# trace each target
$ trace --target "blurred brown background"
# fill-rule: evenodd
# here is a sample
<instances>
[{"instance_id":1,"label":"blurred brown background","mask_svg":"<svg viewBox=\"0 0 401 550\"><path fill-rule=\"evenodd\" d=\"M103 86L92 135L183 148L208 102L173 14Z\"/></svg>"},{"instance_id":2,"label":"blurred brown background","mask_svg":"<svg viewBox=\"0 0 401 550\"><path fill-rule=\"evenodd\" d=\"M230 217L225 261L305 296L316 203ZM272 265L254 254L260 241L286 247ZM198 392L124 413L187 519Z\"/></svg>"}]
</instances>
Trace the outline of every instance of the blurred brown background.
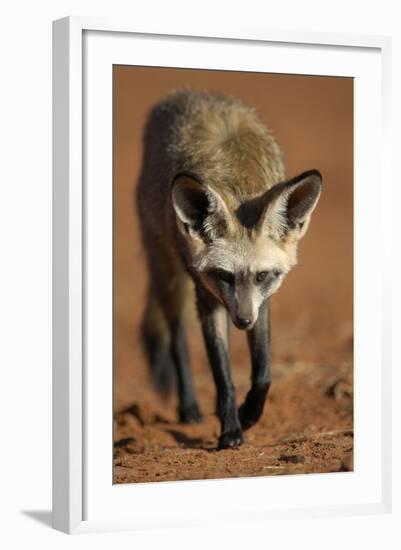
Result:
<instances>
[{"instance_id":1,"label":"blurred brown background","mask_svg":"<svg viewBox=\"0 0 401 550\"><path fill-rule=\"evenodd\" d=\"M116 457L115 478L117 482L162 479L213 477L264 473L256 468L244 473L239 467L233 472L219 471L218 458L206 462L201 473L197 457L193 468L183 475L171 466L157 476L163 449L171 449L172 453L198 452L216 436L218 428L212 416L214 389L197 323L190 327L192 359L195 382L206 421L201 427L166 429L165 424L175 422L175 403L162 404L151 390L138 336L147 280L133 199L141 162L143 129L149 109L173 88L188 87L232 94L257 108L263 121L272 129L283 151L288 178L308 169L318 168L323 176L323 192L308 232L300 245L299 264L291 273L272 302L273 384L264 420L249 433L248 443L266 437L271 439L314 428L330 430L352 426L352 369L353 305L353 80L347 78L114 66L114 393ZM232 343L232 368L240 399L247 390L250 367L244 334L236 331ZM304 471L326 471L327 456L318 469L307 470L309 457L303 464ZM333 442L339 449L343 442Z\"/></svg>"}]
</instances>

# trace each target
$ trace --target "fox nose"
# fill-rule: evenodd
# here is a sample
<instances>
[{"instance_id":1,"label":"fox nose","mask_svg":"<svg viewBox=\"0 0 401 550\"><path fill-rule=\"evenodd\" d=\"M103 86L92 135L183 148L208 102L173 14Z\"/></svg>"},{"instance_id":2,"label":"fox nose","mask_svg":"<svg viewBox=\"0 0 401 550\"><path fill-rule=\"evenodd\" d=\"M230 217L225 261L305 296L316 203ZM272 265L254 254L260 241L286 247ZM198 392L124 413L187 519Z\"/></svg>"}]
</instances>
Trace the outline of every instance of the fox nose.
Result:
<instances>
[{"instance_id":1,"label":"fox nose","mask_svg":"<svg viewBox=\"0 0 401 550\"><path fill-rule=\"evenodd\" d=\"M247 318L245 318L237 317L236 322L237 327L241 329L245 329L249 327L251 325L252 321L251 319Z\"/></svg>"}]
</instances>

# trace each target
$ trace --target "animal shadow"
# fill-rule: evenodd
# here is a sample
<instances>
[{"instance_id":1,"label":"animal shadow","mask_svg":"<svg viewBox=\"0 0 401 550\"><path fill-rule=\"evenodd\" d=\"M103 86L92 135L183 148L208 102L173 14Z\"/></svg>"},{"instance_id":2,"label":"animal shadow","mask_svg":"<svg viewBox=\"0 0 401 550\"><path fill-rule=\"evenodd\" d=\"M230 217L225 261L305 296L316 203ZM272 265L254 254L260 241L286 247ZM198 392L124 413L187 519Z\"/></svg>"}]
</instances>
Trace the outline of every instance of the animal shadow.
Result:
<instances>
[{"instance_id":1,"label":"animal shadow","mask_svg":"<svg viewBox=\"0 0 401 550\"><path fill-rule=\"evenodd\" d=\"M184 448L195 449L201 450L209 452L216 450L216 447L209 446L205 446L205 442L202 438L198 437L189 437L184 433L174 429L167 429L166 432L173 436L176 441Z\"/></svg>"},{"instance_id":2,"label":"animal shadow","mask_svg":"<svg viewBox=\"0 0 401 550\"><path fill-rule=\"evenodd\" d=\"M120 411L119 415L130 415L136 418L141 426L142 428L146 425L156 423L167 424L171 423L168 420L157 413L154 413L146 409L137 403L133 403L133 404Z\"/></svg>"},{"instance_id":3,"label":"animal shadow","mask_svg":"<svg viewBox=\"0 0 401 550\"><path fill-rule=\"evenodd\" d=\"M124 438L114 441L114 448L122 448L130 444L135 442L135 439L131 437L127 437L129 438Z\"/></svg>"}]
</instances>

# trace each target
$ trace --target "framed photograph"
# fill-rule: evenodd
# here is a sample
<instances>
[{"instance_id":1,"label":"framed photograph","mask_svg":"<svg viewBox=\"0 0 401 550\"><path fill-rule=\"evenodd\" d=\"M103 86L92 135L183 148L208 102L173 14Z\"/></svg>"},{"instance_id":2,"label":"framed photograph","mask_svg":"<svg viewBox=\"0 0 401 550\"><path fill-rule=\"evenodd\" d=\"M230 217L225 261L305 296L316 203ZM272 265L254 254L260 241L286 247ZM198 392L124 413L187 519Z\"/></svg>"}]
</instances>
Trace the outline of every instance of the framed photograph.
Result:
<instances>
[{"instance_id":1,"label":"framed photograph","mask_svg":"<svg viewBox=\"0 0 401 550\"><path fill-rule=\"evenodd\" d=\"M389 141L390 38L281 31L182 29L144 29L140 25L71 17L53 23L53 525L68 533L200 524L215 521L266 521L270 519L387 512L391 509L390 295L385 273L390 273L389 224L386 208L391 200Z\"/></svg>"}]
</instances>

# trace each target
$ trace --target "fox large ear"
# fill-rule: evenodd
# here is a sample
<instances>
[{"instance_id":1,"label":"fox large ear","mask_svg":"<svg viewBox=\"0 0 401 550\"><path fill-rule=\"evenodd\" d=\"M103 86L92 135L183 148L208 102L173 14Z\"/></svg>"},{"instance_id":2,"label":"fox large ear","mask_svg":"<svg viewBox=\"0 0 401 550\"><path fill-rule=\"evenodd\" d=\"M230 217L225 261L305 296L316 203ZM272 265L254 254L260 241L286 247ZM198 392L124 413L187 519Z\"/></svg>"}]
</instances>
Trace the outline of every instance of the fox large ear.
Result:
<instances>
[{"instance_id":1,"label":"fox large ear","mask_svg":"<svg viewBox=\"0 0 401 550\"><path fill-rule=\"evenodd\" d=\"M289 238L299 239L305 234L310 221L311 215L316 206L320 196L322 187L322 175L316 170L310 170L299 175L288 181L277 184L269 190L265 197L266 203L261 217L260 224L271 233L280 238L288 237Z\"/></svg>"},{"instance_id":2,"label":"fox large ear","mask_svg":"<svg viewBox=\"0 0 401 550\"><path fill-rule=\"evenodd\" d=\"M179 222L181 222L181 229L184 229L190 236L200 238L207 237L211 239L220 237L227 233L230 223L230 216L225 203L218 193L210 187L197 180L194 176L185 174L179 174L173 179L172 190L172 203Z\"/></svg>"}]
</instances>

